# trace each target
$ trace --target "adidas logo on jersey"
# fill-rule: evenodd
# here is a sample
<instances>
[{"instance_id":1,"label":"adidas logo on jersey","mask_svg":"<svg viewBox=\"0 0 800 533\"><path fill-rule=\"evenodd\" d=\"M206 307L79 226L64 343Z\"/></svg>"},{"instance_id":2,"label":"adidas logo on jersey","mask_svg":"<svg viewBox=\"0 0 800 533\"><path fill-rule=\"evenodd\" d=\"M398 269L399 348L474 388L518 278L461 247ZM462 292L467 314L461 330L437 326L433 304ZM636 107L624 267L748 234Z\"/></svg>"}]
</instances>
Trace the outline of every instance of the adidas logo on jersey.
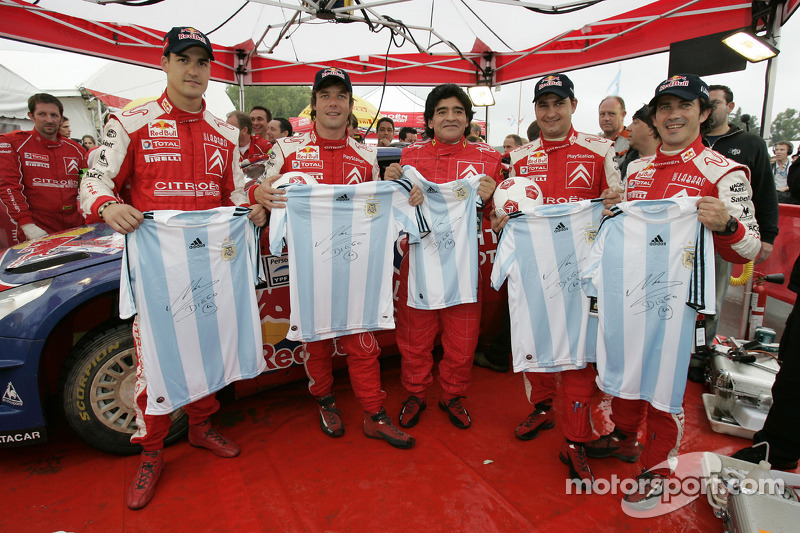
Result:
<instances>
[{"instance_id":1,"label":"adidas logo on jersey","mask_svg":"<svg viewBox=\"0 0 800 533\"><path fill-rule=\"evenodd\" d=\"M430 185L426 191L428 193L438 193L438 191L431 186Z\"/></svg>"},{"instance_id":2,"label":"adidas logo on jersey","mask_svg":"<svg viewBox=\"0 0 800 533\"><path fill-rule=\"evenodd\" d=\"M650 241L649 245L652 246L665 246L667 245L660 235L658 235Z\"/></svg>"},{"instance_id":3,"label":"adidas logo on jersey","mask_svg":"<svg viewBox=\"0 0 800 533\"><path fill-rule=\"evenodd\" d=\"M563 223L559 223L554 230L554 233L565 231L568 231L568 229Z\"/></svg>"},{"instance_id":4,"label":"adidas logo on jersey","mask_svg":"<svg viewBox=\"0 0 800 533\"><path fill-rule=\"evenodd\" d=\"M189 245L189 249L195 249L205 247L205 244L199 239L201 238L197 238Z\"/></svg>"},{"instance_id":5,"label":"adidas logo on jersey","mask_svg":"<svg viewBox=\"0 0 800 533\"><path fill-rule=\"evenodd\" d=\"M336 198L336 201L350 201L350 200L346 193Z\"/></svg>"}]
</instances>

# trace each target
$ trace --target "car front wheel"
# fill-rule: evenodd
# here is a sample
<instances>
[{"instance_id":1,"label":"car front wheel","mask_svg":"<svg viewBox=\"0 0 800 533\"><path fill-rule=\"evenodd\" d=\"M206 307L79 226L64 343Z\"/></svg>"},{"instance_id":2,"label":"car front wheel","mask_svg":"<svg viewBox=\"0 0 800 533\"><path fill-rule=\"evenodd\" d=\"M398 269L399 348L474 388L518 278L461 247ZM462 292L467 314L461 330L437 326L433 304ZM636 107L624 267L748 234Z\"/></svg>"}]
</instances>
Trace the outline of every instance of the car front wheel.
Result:
<instances>
[{"instance_id":1,"label":"car front wheel","mask_svg":"<svg viewBox=\"0 0 800 533\"><path fill-rule=\"evenodd\" d=\"M130 443L130 438L137 429L134 410L133 395L136 378L136 357L130 323L123 323L88 333L74 348L63 369L61 381L61 396L66 419L72 430L85 442L93 447L106 452L123 455L129 455L141 452L141 446ZM171 414L172 424L165 445L182 438L188 429L188 418L182 408Z\"/></svg>"}]
</instances>

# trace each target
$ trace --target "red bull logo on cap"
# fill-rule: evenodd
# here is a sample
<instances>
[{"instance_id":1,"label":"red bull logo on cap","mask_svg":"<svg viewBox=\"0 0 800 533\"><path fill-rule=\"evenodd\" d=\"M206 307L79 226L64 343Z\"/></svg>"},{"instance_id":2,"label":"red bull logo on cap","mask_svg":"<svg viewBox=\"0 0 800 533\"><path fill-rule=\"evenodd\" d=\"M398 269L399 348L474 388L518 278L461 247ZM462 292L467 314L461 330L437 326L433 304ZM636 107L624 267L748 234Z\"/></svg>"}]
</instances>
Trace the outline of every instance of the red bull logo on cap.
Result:
<instances>
[{"instance_id":1,"label":"red bull logo on cap","mask_svg":"<svg viewBox=\"0 0 800 533\"><path fill-rule=\"evenodd\" d=\"M674 75L660 86L658 90L661 91L673 87L684 87L689 85L689 80L682 76L678 75Z\"/></svg>"},{"instance_id":2,"label":"red bull logo on cap","mask_svg":"<svg viewBox=\"0 0 800 533\"><path fill-rule=\"evenodd\" d=\"M201 41L206 44L208 43L205 37L202 33L195 29L190 27L186 27L178 35L178 40L189 39L193 39Z\"/></svg>"},{"instance_id":3,"label":"red bull logo on cap","mask_svg":"<svg viewBox=\"0 0 800 533\"><path fill-rule=\"evenodd\" d=\"M562 82L560 78L556 76L551 76L544 77L539 84L539 89L546 87L553 86L562 86Z\"/></svg>"},{"instance_id":4,"label":"red bull logo on cap","mask_svg":"<svg viewBox=\"0 0 800 533\"><path fill-rule=\"evenodd\" d=\"M323 78L328 76L330 75L334 75L339 77L343 80L345 80L345 74L342 70L335 67L331 67L323 71L322 76Z\"/></svg>"}]
</instances>

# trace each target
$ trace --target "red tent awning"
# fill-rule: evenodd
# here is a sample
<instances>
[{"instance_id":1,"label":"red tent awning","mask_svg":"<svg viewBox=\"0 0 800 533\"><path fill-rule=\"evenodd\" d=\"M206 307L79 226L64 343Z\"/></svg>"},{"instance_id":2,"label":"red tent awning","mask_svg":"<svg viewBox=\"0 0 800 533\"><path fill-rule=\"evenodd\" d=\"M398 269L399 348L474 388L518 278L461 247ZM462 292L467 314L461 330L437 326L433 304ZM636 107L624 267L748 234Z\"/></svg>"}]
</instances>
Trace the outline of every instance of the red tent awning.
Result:
<instances>
[{"instance_id":1,"label":"red tent awning","mask_svg":"<svg viewBox=\"0 0 800 533\"><path fill-rule=\"evenodd\" d=\"M86 88L87 91L96 97L105 104L110 107L120 109L124 108L132 100L125 98L116 96L102 92Z\"/></svg>"}]
</instances>

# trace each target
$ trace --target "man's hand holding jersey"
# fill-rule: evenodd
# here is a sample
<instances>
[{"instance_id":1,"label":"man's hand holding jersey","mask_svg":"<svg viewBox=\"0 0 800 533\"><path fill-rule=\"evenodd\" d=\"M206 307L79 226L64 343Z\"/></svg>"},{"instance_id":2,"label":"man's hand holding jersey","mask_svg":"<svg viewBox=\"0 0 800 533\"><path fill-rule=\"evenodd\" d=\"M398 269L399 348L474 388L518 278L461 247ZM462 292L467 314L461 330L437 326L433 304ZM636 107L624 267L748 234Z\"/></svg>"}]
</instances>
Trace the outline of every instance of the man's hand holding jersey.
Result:
<instances>
[{"instance_id":1,"label":"man's hand holding jersey","mask_svg":"<svg viewBox=\"0 0 800 533\"><path fill-rule=\"evenodd\" d=\"M102 213L101 217L111 228L124 235L133 232L140 226L144 219L142 212L130 205L119 203L110 203L102 209ZM267 213L261 205L255 204L250 207L252 211L247 217L256 225L260 227L265 225L267 221Z\"/></svg>"},{"instance_id":2,"label":"man's hand holding jersey","mask_svg":"<svg viewBox=\"0 0 800 533\"><path fill-rule=\"evenodd\" d=\"M281 173L267 178L258 185L257 184L254 194L256 201L261 205L268 210L275 208L285 208L286 202L286 195L285 191L273 187L274 182L281 178Z\"/></svg>"},{"instance_id":3,"label":"man's hand holding jersey","mask_svg":"<svg viewBox=\"0 0 800 533\"><path fill-rule=\"evenodd\" d=\"M384 180L396 180L402 178L403 173L402 168L399 163L392 163L385 169ZM409 201L409 205L415 207L422 204L424 198L421 190L415 183L410 192Z\"/></svg>"}]
</instances>

